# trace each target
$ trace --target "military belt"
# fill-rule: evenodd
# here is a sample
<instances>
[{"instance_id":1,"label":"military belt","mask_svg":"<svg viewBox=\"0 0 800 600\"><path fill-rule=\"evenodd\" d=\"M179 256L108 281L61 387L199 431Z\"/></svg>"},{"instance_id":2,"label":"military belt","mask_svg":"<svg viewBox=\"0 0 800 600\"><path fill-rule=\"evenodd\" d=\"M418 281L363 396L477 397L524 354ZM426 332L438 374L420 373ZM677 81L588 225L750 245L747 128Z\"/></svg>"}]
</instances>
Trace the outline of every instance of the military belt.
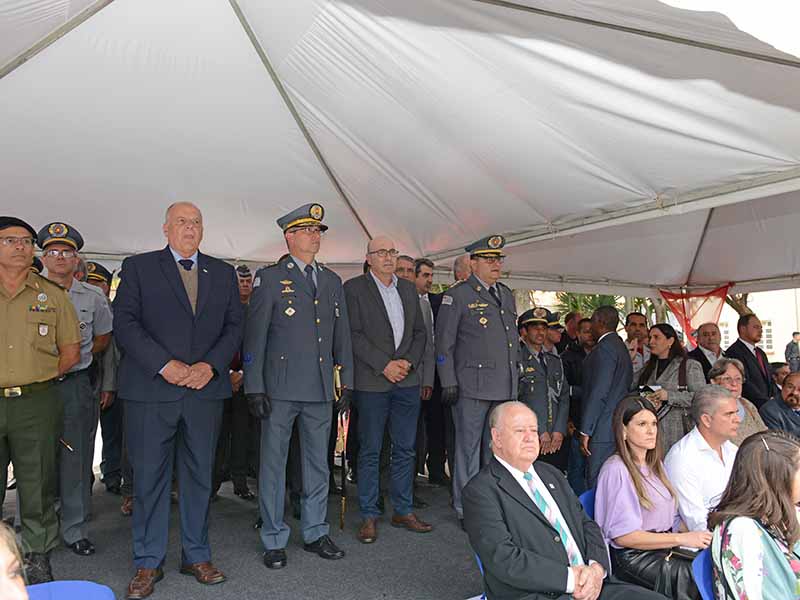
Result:
<instances>
[{"instance_id":1,"label":"military belt","mask_svg":"<svg viewBox=\"0 0 800 600\"><path fill-rule=\"evenodd\" d=\"M13 398L38 392L47 389L53 385L53 380L43 382L39 382L21 386L10 387L4 388L0 388L0 396L7 398Z\"/></svg>"}]
</instances>

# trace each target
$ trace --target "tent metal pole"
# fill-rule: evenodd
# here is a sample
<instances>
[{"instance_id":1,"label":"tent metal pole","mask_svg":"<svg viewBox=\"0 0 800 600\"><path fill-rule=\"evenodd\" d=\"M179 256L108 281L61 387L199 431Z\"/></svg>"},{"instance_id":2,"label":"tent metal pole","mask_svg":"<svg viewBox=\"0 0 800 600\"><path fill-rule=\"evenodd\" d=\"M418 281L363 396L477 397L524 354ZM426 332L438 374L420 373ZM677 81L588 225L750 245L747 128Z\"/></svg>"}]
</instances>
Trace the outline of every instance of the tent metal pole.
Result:
<instances>
[{"instance_id":1,"label":"tent metal pole","mask_svg":"<svg viewBox=\"0 0 800 600\"><path fill-rule=\"evenodd\" d=\"M263 65L272 79L274 84L304 137L340 197L350 211L352 215L370 241L372 236L333 172L305 124L295 106L256 35L249 23L237 0L229 0L230 4L240 23L252 44Z\"/></svg>"},{"instance_id":2,"label":"tent metal pole","mask_svg":"<svg viewBox=\"0 0 800 600\"><path fill-rule=\"evenodd\" d=\"M475 2L554 18L646 37L668 42L705 49L725 54L796 68L800 68L800 60L779 57L730 47L649 30L612 23L521 4L508 0L472 0Z\"/></svg>"},{"instance_id":3,"label":"tent metal pole","mask_svg":"<svg viewBox=\"0 0 800 600\"><path fill-rule=\"evenodd\" d=\"M34 56L74 29L97 13L112 2L114 0L99 0L80 12L33 45L16 56L4 65L0 66L0 79L1 79L29 60Z\"/></svg>"},{"instance_id":4,"label":"tent metal pole","mask_svg":"<svg viewBox=\"0 0 800 600\"><path fill-rule=\"evenodd\" d=\"M506 238L506 248L583 233L616 225L632 223L664 216L674 215L731 204L753 199L753 191L762 188L760 196L765 197L781 193L798 191L800 187L800 166L787 170L734 183L677 194L673 197L661 196L634 208L626 209L574 218L569 221L541 224L526 230L513 232L501 232ZM460 247L442 251L425 257L435 261L454 257L464 252Z\"/></svg>"},{"instance_id":5,"label":"tent metal pole","mask_svg":"<svg viewBox=\"0 0 800 600\"><path fill-rule=\"evenodd\" d=\"M688 287L691 281L700 252L704 243L715 208L711 208L708 214L699 240L693 257L691 265L686 278L685 286Z\"/></svg>"}]
</instances>

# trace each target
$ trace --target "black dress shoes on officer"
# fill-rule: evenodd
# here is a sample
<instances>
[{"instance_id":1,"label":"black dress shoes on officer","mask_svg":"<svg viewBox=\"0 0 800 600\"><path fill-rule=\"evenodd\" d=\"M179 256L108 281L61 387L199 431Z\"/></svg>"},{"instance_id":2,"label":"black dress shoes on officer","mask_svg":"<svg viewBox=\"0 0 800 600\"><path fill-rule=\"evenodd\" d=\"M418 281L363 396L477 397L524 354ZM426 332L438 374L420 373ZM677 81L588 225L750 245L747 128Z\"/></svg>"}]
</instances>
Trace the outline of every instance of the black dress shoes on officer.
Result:
<instances>
[{"instance_id":1,"label":"black dress shoes on officer","mask_svg":"<svg viewBox=\"0 0 800 600\"><path fill-rule=\"evenodd\" d=\"M95 553L95 547L89 540L84 538L74 543L65 545L72 550L76 555L83 556L87 556L91 555Z\"/></svg>"},{"instance_id":2,"label":"black dress shoes on officer","mask_svg":"<svg viewBox=\"0 0 800 600\"><path fill-rule=\"evenodd\" d=\"M44 553L27 553L24 558L24 567L27 583L30 585L52 582L53 578L48 554Z\"/></svg>"},{"instance_id":3,"label":"black dress shoes on officer","mask_svg":"<svg viewBox=\"0 0 800 600\"><path fill-rule=\"evenodd\" d=\"M332 560L337 560L344 557L345 553L334 544L328 535L323 535L315 541L311 543L304 544L304 550L308 552L314 552L322 558Z\"/></svg>"},{"instance_id":4,"label":"black dress shoes on officer","mask_svg":"<svg viewBox=\"0 0 800 600\"><path fill-rule=\"evenodd\" d=\"M266 551L264 554L263 560L266 567L272 569L277 569L284 568L287 564L287 558L285 549L275 549Z\"/></svg>"},{"instance_id":5,"label":"black dress shoes on officer","mask_svg":"<svg viewBox=\"0 0 800 600\"><path fill-rule=\"evenodd\" d=\"M246 482L244 483L234 483L234 494L239 497L245 500L251 500L255 499L255 495L249 488Z\"/></svg>"}]
</instances>

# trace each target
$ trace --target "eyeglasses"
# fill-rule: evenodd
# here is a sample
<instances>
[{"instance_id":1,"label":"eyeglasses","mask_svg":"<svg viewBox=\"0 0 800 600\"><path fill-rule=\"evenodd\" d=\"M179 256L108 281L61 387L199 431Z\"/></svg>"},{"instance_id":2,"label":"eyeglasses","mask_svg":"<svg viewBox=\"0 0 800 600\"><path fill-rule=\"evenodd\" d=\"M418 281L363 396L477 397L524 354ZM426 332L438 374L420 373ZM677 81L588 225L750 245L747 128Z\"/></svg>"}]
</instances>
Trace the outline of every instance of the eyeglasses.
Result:
<instances>
[{"instance_id":1,"label":"eyeglasses","mask_svg":"<svg viewBox=\"0 0 800 600\"><path fill-rule=\"evenodd\" d=\"M481 260L483 260L488 264L503 264L504 262L504 257L477 257Z\"/></svg>"},{"instance_id":2,"label":"eyeglasses","mask_svg":"<svg viewBox=\"0 0 800 600\"><path fill-rule=\"evenodd\" d=\"M742 378L737 378L729 376L722 376L717 378L717 381L722 384L735 385L741 385L746 381Z\"/></svg>"},{"instance_id":3,"label":"eyeglasses","mask_svg":"<svg viewBox=\"0 0 800 600\"><path fill-rule=\"evenodd\" d=\"M46 250L43 254L48 257L55 258L60 257L67 258L72 258L77 256L77 251L67 249L63 250L51 249L50 250Z\"/></svg>"},{"instance_id":4,"label":"eyeglasses","mask_svg":"<svg viewBox=\"0 0 800 600\"><path fill-rule=\"evenodd\" d=\"M33 246L34 240L29 237L0 237L0 242L2 245L7 247L12 246L22 246L26 248Z\"/></svg>"},{"instance_id":5,"label":"eyeglasses","mask_svg":"<svg viewBox=\"0 0 800 600\"><path fill-rule=\"evenodd\" d=\"M368 252L368 254L372 254L376 255L380 258L385 258L390 257L394 258L399 255L399 251L395 249L379 249L379 250Z\"/></svg>"},{"instance_id":6,"label":"eyeglasses","mask_svg":"<svg viewBox=\"0 0 800 600\"><path fill-rule=\"evenodd\" d=\"M299 233L297 232L304 233L310 235L315 235L319 234L321 235L325 233L323 229L318 226L310 226L306 227L297 227L290 230L290 233Z\"/></svg>"}]
</instances>

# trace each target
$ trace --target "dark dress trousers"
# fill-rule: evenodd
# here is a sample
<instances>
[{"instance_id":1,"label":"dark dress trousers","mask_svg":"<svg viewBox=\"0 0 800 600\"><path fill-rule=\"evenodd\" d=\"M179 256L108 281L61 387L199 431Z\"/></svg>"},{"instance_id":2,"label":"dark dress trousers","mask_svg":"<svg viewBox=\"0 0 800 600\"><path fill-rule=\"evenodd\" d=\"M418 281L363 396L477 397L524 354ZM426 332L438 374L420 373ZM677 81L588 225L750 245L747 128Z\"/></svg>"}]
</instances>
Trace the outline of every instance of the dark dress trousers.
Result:
<instances>
[{"instance_id":1,"label":"dark dress trousers","mask_svg":"<svg viewBox=\"0 0 800 600\"><path fill-rule=\"evenodd\" d=\"M508 470L493 458L467 485L463 491L464 523L471 544L483 563L485 589L488 600L570 600L572 596L566 594L568 559L566 551L557 532ZM533 468L548 489L577 545L586 564L598 562L608 573L599 597L604 600L664 600L662 596L643 588L619 582L611 576L606 546L599 526L587 516L563 475L554 467L536 461Z\"/></svg>"},{"instance_id":2,"label":"dark dress trousers","mask_svg":"<svg viewBox=\"0 0 800 600\"><path fill-rule=\"evenodd\" d=\"M167 548L172 474L174 461L180 493L179 505L181 524L182 559L185 564L211 560L208 538L208 512L215 452L224 400L232 395L228 367L242 341L243 316L234 269L222 261L200 253L197 257L197 298L194 312L172 253L168 248L131 257L123 261L122 278L114 303L114 335L122 354L119 369L119 395L125 402L125 422L128 451L135 475L134 485L133 536L134 563L137 568L157 568L163 563ZM199 391L169 384L158 372L173 358L188 364L207 362L218 374Z\"/></svg>"},{"instance_id":3,"label":"dark dress trousers","mask_svg":"<svg viewBox=\"0 0 800 600\"><path fill-rule=\"evenodd\" d=\"M582 407L583 411L580 431L591 437L589 447L591 454L588 458L587 484L590 488L594 486L602 464L614 451L614 435L612 429L612 415L619 401L627 395L631 387L633 376L632 362L626 345L616 333L612 332L603 336L586 358L583 365Z\"/></svg>"},{"instance_id":4,"label":"dark dress trousers","mask_svg":"<svg viewBox=\"0 0 800 600\"><path fill-rule=\"evenodd\" d=\"M742 396L748 399L759 409L771 398L781 396L772 378L772 373L767 356L761 348L756 347L756 352L760 355L767 372L761 366L757 358L741 340L737 339L725 352L726 357L739 359L745 366L745 380L742 390Z\"/></svg>"},{"instance_id":5,"label":"dark dress trousers","mask_svg":"<svg viewBox=\"0 0 800 600\"><path fill-rule=\"evenodd\" d=\"M397 290L402 303L404 318L404 331L399 346L395 348L394 334L384 302L372 275L368 273L347 281L344 286L349 313L353 352L355 397L358 413L359 454L358 459L358 488L361 513L365 517L377 517L380 513L377 507L379 491L379 458L387 422L392 443L391 456L390 495L395 514L404 515L411 513L412 489L415 467L415 448L417 425L420 409L419 389L422 375L417 369L423 357L427 336L415 285L402 279L397 279ZM390 382L382 373L388 361L403 358L412 364L412 369L404 380L396 384Z\"/></svg>"}]
</instances>

